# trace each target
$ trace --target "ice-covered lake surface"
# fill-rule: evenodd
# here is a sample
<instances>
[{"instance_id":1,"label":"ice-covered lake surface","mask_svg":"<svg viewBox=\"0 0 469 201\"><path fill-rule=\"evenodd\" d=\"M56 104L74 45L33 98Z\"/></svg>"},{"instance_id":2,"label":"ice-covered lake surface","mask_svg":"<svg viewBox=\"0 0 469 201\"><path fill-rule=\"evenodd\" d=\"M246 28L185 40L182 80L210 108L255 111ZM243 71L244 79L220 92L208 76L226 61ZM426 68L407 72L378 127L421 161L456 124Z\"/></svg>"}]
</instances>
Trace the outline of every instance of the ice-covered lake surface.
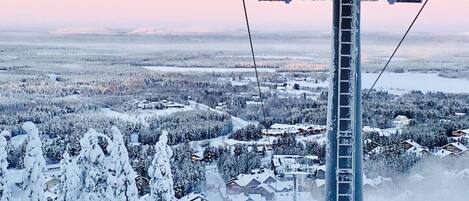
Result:
<instances>
[{"instance_id":1,"label":"ice-covered lake surface","mask_svg":"<svg viewBox=\"0 0 469 201\"><path fill-rule=\"evenodd\" d=\"M386 90L390 93L400 95L407 92L414 90L418 90L424 92L432 92L439 91L437 92L456 93L469 93L469 80L461 78L458 79L454 78L448 78L439 76L437 73L384 73L374 88L381 90ZM370 88L377 77L378 77L378 73L362 73L362 88Z\"/></svg>"}]
</instances>

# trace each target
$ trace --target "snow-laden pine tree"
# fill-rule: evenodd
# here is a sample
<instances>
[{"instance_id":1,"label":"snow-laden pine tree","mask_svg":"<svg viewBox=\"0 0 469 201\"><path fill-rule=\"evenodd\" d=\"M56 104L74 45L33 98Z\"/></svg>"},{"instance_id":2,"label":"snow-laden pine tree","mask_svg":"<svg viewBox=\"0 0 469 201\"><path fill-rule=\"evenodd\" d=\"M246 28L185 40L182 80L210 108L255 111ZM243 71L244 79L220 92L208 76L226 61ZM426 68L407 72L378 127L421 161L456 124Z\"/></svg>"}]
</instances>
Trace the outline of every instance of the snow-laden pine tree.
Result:
<instances>
[{"instance_id":1,"label":"snow-laden pine tree","mask_svg":"<svg viewBox=\"0 0 469 201\"><path fill-rule=\"evenodd\" d=\"M22 128L26 131L28 135L26 149L26 154L24 158L24 166L25 166L23 174L23 188L24 192L23 194L22 201L44 201L46 200L44 191L45 187L44 177L43 173L43 169L45 166L45 160L43 156L42 148L42 144L39 136L39 132L35 124L31 122L27 122L23 124Z\"/></svg>"},{"instance_id":2,"label":"snow-laden pine tree","mask_svg":"<svg viewBox=\"0 0 469 201\"><path fill-rule=\"evenodd\" d=\"M10 189L9 189L8 185L8 181L6 176L7 166L8 168L7 153L6 149L7 143L7 142L3 135L0 135L0 201L10 201L11 195Z\"/></svg>"},{"instance_id":3,"label":"snow-laden pine tree","mask_svg":"<svg viewBox=\"0 0 469 201\"><path fill-rule=\"evenodd\" d=\"M111 130L113 138L112 145L110 150L110 154L109 167L111 174L108 180L108 196L115 200L122 201L131 201L138 200L138 192L135 179L137 175L130 164L128 152L126 147L124 141L122 134L117 127L112 127Z\"/></svg>"},{"instance_id":4,"label":"snow-laden pine tree","mask_svg":"<svg viewBox=\"0 0 469 201\"><path fill-rule=\"evenodd\" d=\"M173 154L170 146L167 144L168 140L166 131L163 131L158 141L155 145L155 154L152 162L149 168L148 172L150 179L150 194L147 200L150 201L170 201L175 200L174 193L172 176L170 164L170 160Z\"/></svg>"},{"instance_id":5,"label":"snow-laden pine tree","mask_svg":"<svg viewBox=\"0 0 469 201\"><path fill-rule=\"evenodd\" d=\"M60 194L58 200L61 201L71 201L78 200L80 185L79 171L77 167L75 162L73 160L69 155L67 151L65 151L63 155L63 159L61 161L61 185Z\"/></svg>"},{"instance_id":6,"label":"snow-laden pine tree","mask_svg":"<svg viewBox=\"0 0 469 201\"><path fill-rule=\"evenodd\" d=\"M108 172L107 168L104 163L105 157L103 150L99 144L99 138L104 139L111 142L105 135L99 133L93 129L89 129L89 130L83 137L80 141L81 150L74 163L79 170L80 181L79 190L78 200L83 201L106 201L110 200L106 195Z\"/></svg>"}]
</instances>

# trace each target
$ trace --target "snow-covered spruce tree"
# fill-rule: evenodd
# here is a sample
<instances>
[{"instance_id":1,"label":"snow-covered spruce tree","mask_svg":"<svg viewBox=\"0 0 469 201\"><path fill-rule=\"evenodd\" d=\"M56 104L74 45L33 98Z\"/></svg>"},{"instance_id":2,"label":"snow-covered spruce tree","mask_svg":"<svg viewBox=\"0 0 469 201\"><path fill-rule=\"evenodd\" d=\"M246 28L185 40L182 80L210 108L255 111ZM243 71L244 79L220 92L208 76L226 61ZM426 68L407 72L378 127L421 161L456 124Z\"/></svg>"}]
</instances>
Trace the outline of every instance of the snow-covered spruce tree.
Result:
<instances>
[{"instance_id":1,"label":"snow-covered spruce tree","mask_svg":"<svg viewBox=\"0 0 469 201\"><path fill-rule=\"evenodd\" d=\"M130 164L128 152L124 142L122 134L117 127L112 127L111 130L113 138L112 145L110 152L110 159L109 163L111 172L110 178L108 180L108 197L112 198L119 201L131 201L138 200L138 192L135 179L137 175Z\"/></svg>"},{"instance_id":2,"label":"snow-covered spruce tree","mask_svg":"<svg viewBox=\"0 0 469 201\"><path fill-rule=\"evenodd\" d=\"M61 161L61 186L59 198L59 201L71 201L78 200L80 180L79 175L79 171L76 165L73 160L69 155L67 151L65 151L63 155L63 159Z\"/></svg>"},{"instance_id":3,"label":"snow-covered spruce tree","mask_svg":"<svg viewBox=\"0 0 469 201\"><path fill-rule=\"evenodd\" d=\"M24 167L25 165L23 176L23 186L24 193L21 201L45 201L44 184L45 184L44 180L43 169L45 165L45 160L43 156L42 148L42 144L39 136L39 132L35 124L31 122L27 122L23 124L22 128L26 131L28 135L26 149L26 154L24 160Z\"/></svg>"},{"instance_id":4,"label":"snow-covered spruce tree","mask_svg":"<svg viewBox=\"0 0 469 201\"><path fill-rule=\"evenodd\" d=\"M158 141L155 145L155 154L152 162L150 168L149 166L148 174L150 178L150 194L147 200L150 201L168 201L175 200L174 194L172 174L170 164L170 160L173 154L170 146L167 145L168 140L166 131L163 131Z\"/></svg>"},{"instance_id":5,"label":"snow-covered spruce tree","mask_svg":"<svg viewBox=\"0 0 469 201\"><path fill-rule=\"evenodd\" d=\"M83 137L80 141L81 149L80 153L74 161L75 165L79 170L80 181L79 190L78 200L83 201L109 201L110 199L106 197L107 181L108 177L108 173L107 169L104 164L105 156L103 150L99 144L99 138L105 139L109 142L111 141L104 135L99 133L93 129L89 129L89 130Z\"/></svg>"},{"instance_id":6,"label":"snow-covered spruce tree","mask_svg":"<svg viewBox=\"0 0 469 201\"><path fill-rule=\"evenodd\" d=\"M8 165L6 148L7 144L6 140L3 135L0 135L0 201L10 201L11 195L10 189L9 189L8 185L8 181L6 177L6 173Z\"/></svg>"}]
</instances>

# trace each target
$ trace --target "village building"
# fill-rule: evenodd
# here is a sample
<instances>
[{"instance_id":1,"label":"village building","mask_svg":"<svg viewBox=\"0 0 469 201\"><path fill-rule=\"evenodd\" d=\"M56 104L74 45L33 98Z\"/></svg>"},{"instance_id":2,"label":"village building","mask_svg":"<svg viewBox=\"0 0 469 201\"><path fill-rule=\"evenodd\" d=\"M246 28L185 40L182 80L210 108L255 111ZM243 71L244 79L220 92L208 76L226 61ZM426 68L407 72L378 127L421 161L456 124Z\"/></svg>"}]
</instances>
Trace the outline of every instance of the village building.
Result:
<instances>
[{"instance_id":1,"label":"village building","mask_svg":"<svg viewBox=\"0 0 469 201\"><path fill-rule=\"evenodd\" d=\"M459 129L461 130L456 130L452 131L450 136L448 137L463 137L468 136L469 138L469 129Z\"/></svg>"},{"instance_id":2,"label":"village building","mask_svg":"<svg viewBox=\"0 0 469 201\"><path fill-rule=\"evenodd\" d=\"M407 117L408 116L402 115L398 115L393 121L393 125L397 128L401 128L401 129L406 127L410 125L411 121L412 120Z\"/></svg>"},{"instance_id":3,"label":"village building","mask_svg":"<svg viewBox=\"0 0 469 201\"><path fill-rule=\"evenodd\" d=\"M258 101L246 101L246 105L249 106L258 106L262 105L262 102Z\"/></svg>"},{"instance_id":4,"label":"village building","mask_svg":"<svg viewBox=\"0 0 469 201\"><path fill-rule=\"evenodd\" d=\"M384 136L389 137L389 136L401 133L402 129L400 128L394 127L396 128L387 128L385 129L375 128L368 126L364 126L362 130L364 136L374 133L376 133L380 136Z\"/></svg>"},{"instance_id":5,"label":"village building","mask_svg":"<svg viewBox=\"0 0 469 201\"><path fill-rule=\"evenodd\" d=\"M318 168L319 168L320 164L319 158L316 156L309 156L289 155L272 155L272 164L274 169L274 173L278 176L284 176L287 174L303 174L313 176L315 175Z\"/></svg>"},{"instance_id":6,"label":"village building","mask_svg":"<svg viewBox=\"0 0 469 201\"><path fill-rule=\"evenodd\" d=\"M422 157L430 155L431 153L428 147L422 146L416 142L411 139L401 142L401 144L404 148L405 149L407 154L412 154L417 156L418 157Z\"/></svg>"},{"instance_id":7,"label":"village building","mask_svg":"<svg viewBox=\"0 0 469 201\"><path fill-rule=\"evenodd\" d=\"M376 149L382 147L382 145L373 140L369 139L365 139L367 140L364 140L364 145L363 149L366 153L370 154L374 152L372 151L378 150Z\"/></svg>"},{"instance_id":8,"label":"village building","mask_svg":"<svg viewBox=\"0 0 469 201\"><path fill-rule=\"evenodd\" d=\"M287 83L278 83L274 85L273 88L280 91L285 91L298 90L300 88L299 84Z\"/></svg>"},{"instance_id":9,"label":"village building","mask_svg":"<svg viewBox=\"0 0 469 201\"><path fill-rule=\"evenodd\" d=\"M179 201L207 201L206 196L203 194L195 193L191 193L179 199Z\"/></svg>"},{"instance_id":10,"label":"village building","mask_svg":"<svg viewBox=\"0 0 469 201\"><path fill-rule=\"evenodd\" d=\"M143 100L134 100L134 104L137 108L146 110L149 109L156 109L160 110L173 108L178 109L186 108L185 107L185 105L166 100L155 101Z\"/></svg>"},{"instance_id":11,"label":"village building","mask_svg":"<svg viewBox=\"0 0 469 201\"><path fill-rule=\"evenodd\" d=\"M406 140L402 142L401 143L401 144L404 148L405 149L407 150L414 147L422 147L422 146L413 140L411 139L407 139L409 140Z\"/></svg>"},{"instance_id":12,"label":"village building","mask_svg":"<svg viewBox=\"0 0 469 201\"><path fill-rule=\"evenodd\" d=\"M409 149L405 152L408 154L412 154L418 157L422 157L431 155L431 151L430 153L429 149L421 147L413 147Z\"/></svg>"},{"instance_id":13,"label":"village building","mask_svg":"<svg viewBox=\"0 0 469 201\"><path fill-rule=\"evenodd\" d=\"M316 179L325 179L326 167L325 165L320 165L322 166L319 166L316 170L314 177Z\"/></svg>"},{"instance_id":14,"label":"village building","mask_svg":"<svg viewBox=\"0 0 469 201\"><path fill-rule=\"evenodd\" d=\"M45 176L44 178L45 182L45 190L51 192L53 192L55 187L61 182L59 178Z\"/></svg>"},{"instance_id":15,"label":"village building","mask_svg":"<svg viewBox=\"0 0 469 201\"><path fill-rule=\"evenodd\" d=\"M469 149L466 146L459 142L452 142L454 143L449 143L441 148L452 153L457 154L455 155L460 155L462 153L467 151Z\"/></svg>"},{"instance_id":16,"label":"village building","mask_svg":"<svg viewBox=\"0 0 469 201\"><path fill-rule=\"evenodd\" d=\"M224 111L228 109L227 105L225 103L221 102L219 103L215 106L216 111L217 110L220 111Z\"/></svg>"},{"instance_id":17,"label":"village building","mask_svg":"<svg viewBox=\"0 0 469 201\"><path fill-rule=\"evenodd\" d=\"M223 145L226 147L230 148L234 148L237 145L241 145L239 144L250 146L254 146L258 152L258 153L262 153L266 151L264 150L272 150L274 140L267 138L262 138L256 141L240 141L232 139L227 139L223 141Z\"/></svg>"},{"instance_id":18,"label":"village building","mask_svg":"<svg viewBox=\"0 0 469 201\"><path fill-rule=\"evenodd\" d=\"M273 172L269 170L259 170L253 171L252 174L242 174L230 180L226 181L226 192L230 200L237 199L250 200L250 199L258 201L251 196L255 195L259 199L268 201L273 200L279 200L279 196L280 197L287 194L292 195L293 187L293 181L289 180L281 180L274 176Z\"/></svg>"},{"instance_id":19,"label":"village building","mask_svg":"<svg viewBox=\"0 0 469 201\"><path fill-rule=\"evenodd\" d=\"M268 129L263 129L262 131L262 135L265 136L274 136L276 137L287 134L290 135L300 135L304 136L315 135L321 134L326 132L326 127L321 125L299 124L292 125L286 124L274 124Z\"/></svg>"},{"instance_id":20,"label":"village building","mask_svg":"<svg viewBox=\"0 0 469 201\"><path fill-rule=\"evenodd\" d=\"M435 156L442 158L456 158L460 157L456 154L451 152L444 149L441 149L434 153Z\"/></svg>"},{"instance_id":21,"label":"village building","mask_svg":"<svg viewBox=\"0 0 469 201\"><path fill-rule=\"evenodd\" d=\"M204 160L203 153L199 152L195 153L194 152L191 156L191 160L194 161L200 161Z\"/></svg>"}]
</instances>

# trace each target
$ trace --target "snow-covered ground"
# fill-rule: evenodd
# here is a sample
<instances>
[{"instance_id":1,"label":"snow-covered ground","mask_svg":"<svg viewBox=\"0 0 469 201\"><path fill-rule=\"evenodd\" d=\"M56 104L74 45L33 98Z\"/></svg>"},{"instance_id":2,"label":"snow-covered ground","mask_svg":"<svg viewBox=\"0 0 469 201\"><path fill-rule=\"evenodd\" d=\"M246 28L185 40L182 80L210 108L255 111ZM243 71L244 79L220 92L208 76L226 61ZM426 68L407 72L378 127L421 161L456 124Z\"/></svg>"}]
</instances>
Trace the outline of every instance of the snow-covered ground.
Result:
<instances>
[{"instance_id":1,"label":"snow-covered ground","mask_svg":"<svg viewBox=\"0 0 469 201\"><path fill-rule=\"evenodd\" d=\"M191 100L188 105L183 108L170 108L161 110L157 109L139 109L134 112L121 112L113 110L108 108L104 108L100 110L101 113L111 118L115 118L126 121L137 123L141 123L144 125L148 125L147 120L152 117L159 117L168 115L172 114L176 112L188 111L196 109L207 110L225 114L225 112L219 111L208 106L203 104L197 103ZM230 115L232 119L233 129L236 130L243 128L250 124L258 124L255 122L250 122L234 116Z\"/></svg>"},{"instance_id":2,"label":"snow-covered ground","mask_svg":"<svg viewBox=\"0 0 469 201\"><path fill-rule=\"evenodd\" d=\"M254 72L254 68L241 68L237 67L229 68L206 67L185 67L165 66L147 66L146 69L156 71L164 72L183 73L200 72L209 73L214 72L221 73L242 72ZM275 72L276 70L277 69L271 68L258 68L259 73L260 72Z\"/></svg>"},{"instance_id":3,"label":"snow-covered ground","mask_svg":"<svg viewBox=\"0 0 469 201\"><path fill-rule=\"evenodd\" d=\"M230 115L232 119L233 125L233 130L237 130L245 127L250 124L254 124L257 125L257 123L244 120L240 118ZM199 103L193 102L195 101L190 101L191 106L198 109L203 109L219 113L227 114L226 113L212 108L206 105Z\"/></svg>"},{"instance_id":4,"label":"snow-covered ground","mask_svg":"<svg viewBox=\"0 0 469 201\"><path fill-rule=\"evenodd\" d=\"M112 118L116 118L121 120L126 121L137 123L141 123L145 125L148 125L147 119L153 117L157 117L169 115L176 112L187 111L193 110L194 108L190 106L186 106L188 107L180 108L170 108L162 110L154 109L140 109L134 112L120 112L107 108L103 108L99 111L103 114L108 117Z\"/></svg>"}]
</instances>

